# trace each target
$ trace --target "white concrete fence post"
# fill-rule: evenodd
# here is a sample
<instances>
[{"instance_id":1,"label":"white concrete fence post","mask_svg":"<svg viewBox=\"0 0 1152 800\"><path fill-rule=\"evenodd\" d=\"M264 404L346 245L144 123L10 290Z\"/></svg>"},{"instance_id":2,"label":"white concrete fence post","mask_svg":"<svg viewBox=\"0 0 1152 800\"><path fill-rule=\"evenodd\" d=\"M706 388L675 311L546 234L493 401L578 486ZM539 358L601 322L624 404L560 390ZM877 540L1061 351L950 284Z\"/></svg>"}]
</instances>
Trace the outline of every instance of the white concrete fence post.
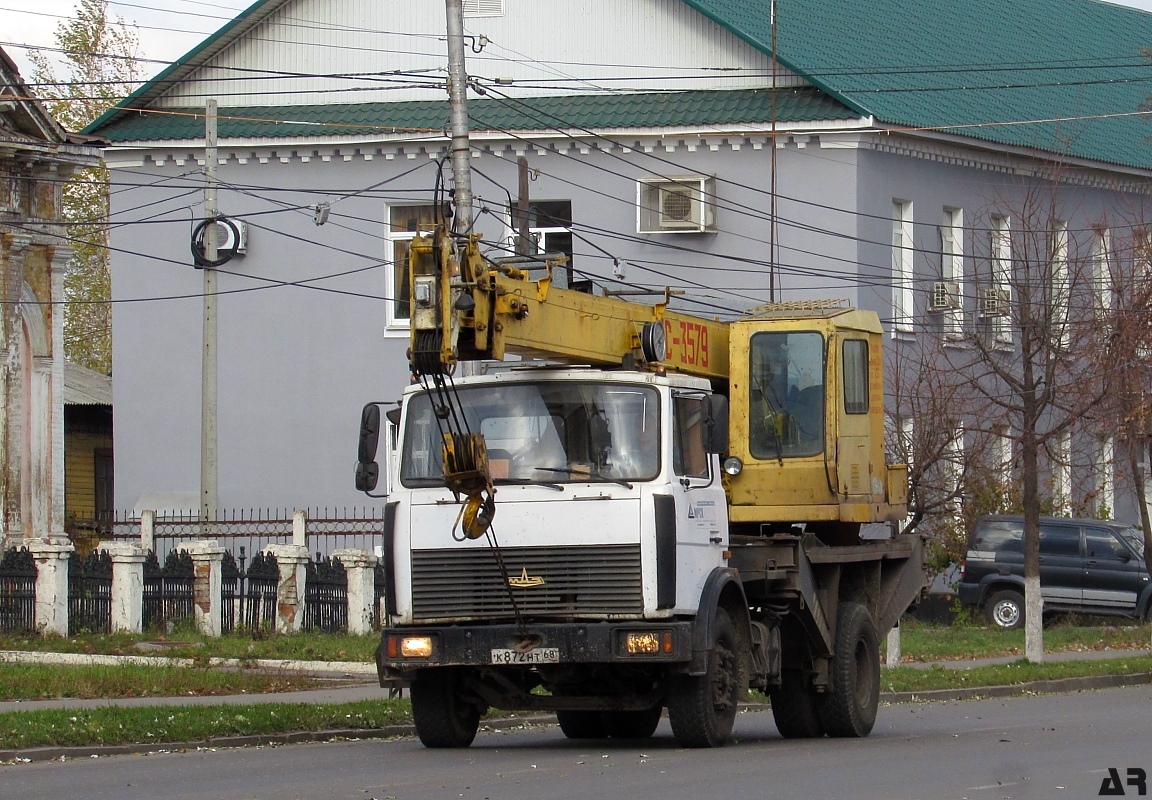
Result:
<instances>
[{"instance_id":1,"label":"white concrete fence post","mask_svg":"<svg viewBox=\"0 0 1152 800\"><path fill-rule=\"evenodd\" d=\"M149 553L136 543L124 541L114 541L102 545L100 549L108 553L112 560L111 611L111 628L113 632L141 633L143 629L143 615L144 583L143 566Z\"/></svg>"},{"instance_id":2,"label":"white concrete fence post","mask_svg":"<svg viewBox=\"0 0 1152 800\"><path fill-rule=\"evenodd\" d=\"M901 631L899 621L887 634L886 666L891 667L895 667L900 665L902 656L901 647Z\"/></svg>"},{"instance_id":3,"label":"white concrete fence post","mask_svg":"<svg viewBox=\"0 0 1152 800\"><path fill-rule=\"evenodd\" d=\"M154 550L155 510L142 510L140 517L140 545L146 552L150 552Z\"/></svg>"},{"instance_id":4,"label":"white concrete fence post","mask_svg":"<svg viewBox=\"0 0 1152 800\"><path fill-rule=\"evenodd\" d=\"M34 620L36 628L42 633L68 636L68 558L75 548L68 540L56 537L26 539L23 544L30 552L36 565L37 573L35 595Z\"/></svg>"},{"instance_id":5,"label":"white concrete fence post","mask_svg":"<svg viewBox=\"0 0 1152 800\"><path fill-rule=\"evenodd\" d=\"M375 556L365 551L354 549L338 549L332 553L332 558L341 562L345 569L347 578L348 632L351 636L371 633L374 614L375 593L374 570L377 560Z\"/></svg>"},{"instance_id":6,"label":"white concrete fence post","mask_svg":"<svg viewBox=\"0 0 1152 800\"><path fill-rule=\"evenodd\" d=\"M269 544L262 549L264 553L273 555L276 559L279 569L279 580L277 592L277 610L275 624L275 633L295 633L301 630L303 623L305 599L306 564L309 560L308 548L303 545Z\"/></svg>"},{"instance_id":7,"label":"white concrete fence post","mask_svg":"<svg viewBox=\"0 0 1152 800\"><path fill-rule=\"evenodd\" d=\"M194 565L194 617L199 631L208 636L220 636L222 632L222 565L225 548L214 540L201 540L191 542L181 548L189 553Z\"/></svg>"},{"instance_id":8,"label":"white concrete fence post","mask_svg":"<svg viewBox=\"0 0 1152 800\"><path fill-rule=\"evenodd\" d=\"M307 512L303 510L297 510L293 513L292 530L293 537L291 545L307 547Z\"/></svg>"}]
</instances>

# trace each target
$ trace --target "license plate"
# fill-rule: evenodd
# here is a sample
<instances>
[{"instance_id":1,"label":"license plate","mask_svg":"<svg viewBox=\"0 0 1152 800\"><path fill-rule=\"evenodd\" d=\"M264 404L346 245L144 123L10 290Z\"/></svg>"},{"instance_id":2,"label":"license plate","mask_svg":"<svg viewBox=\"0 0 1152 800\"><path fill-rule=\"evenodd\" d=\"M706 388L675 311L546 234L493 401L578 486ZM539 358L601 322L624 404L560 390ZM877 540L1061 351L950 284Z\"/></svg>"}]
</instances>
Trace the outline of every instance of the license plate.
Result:
<instances>
[{"instance_id":1,"label":"license plate","mask_svg":"<svg viewBox=\"0 0 1152 800\"><path fill-rule=\"evenodd\" d=\"M491 649L491 663L507 665L516 664L532 664L559 663L559 648L536 648L526 652L522 652L510 649Z\"/></svg>"}]
</instances>

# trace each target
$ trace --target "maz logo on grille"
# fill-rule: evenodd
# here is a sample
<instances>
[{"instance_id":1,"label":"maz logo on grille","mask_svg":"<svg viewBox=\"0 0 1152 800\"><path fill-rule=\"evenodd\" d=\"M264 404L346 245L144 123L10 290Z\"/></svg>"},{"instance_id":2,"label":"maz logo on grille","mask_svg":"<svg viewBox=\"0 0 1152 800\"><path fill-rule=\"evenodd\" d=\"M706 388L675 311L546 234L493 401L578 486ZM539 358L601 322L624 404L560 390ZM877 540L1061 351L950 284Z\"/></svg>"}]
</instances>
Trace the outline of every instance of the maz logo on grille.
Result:
<instances>
[{"instance_id":1,"label":"maz logo on grille","mask_svg":"<svg viewBox=\"0 0 1152 800\"><path fill-rule=\"evenodd\" d=\"M516 588L530 588L544 585L545 581L543 577L539 576L529 576L525 566L520 576L508 578L507 582L509 586Z\"/></svg>"}]
</instances>

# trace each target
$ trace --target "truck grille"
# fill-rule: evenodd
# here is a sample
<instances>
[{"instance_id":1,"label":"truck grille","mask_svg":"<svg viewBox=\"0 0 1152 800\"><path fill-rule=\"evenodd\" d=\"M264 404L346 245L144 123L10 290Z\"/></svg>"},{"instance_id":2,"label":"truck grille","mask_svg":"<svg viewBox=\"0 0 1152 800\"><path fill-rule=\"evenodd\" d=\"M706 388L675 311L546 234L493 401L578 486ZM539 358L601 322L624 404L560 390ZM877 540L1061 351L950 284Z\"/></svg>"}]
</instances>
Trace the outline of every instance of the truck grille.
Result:
<instances>
[{"instance_id":1,"label":"truck grille","mask_svg":"<svg viewBox=\"0 0 1152 800\"><path fill-rule=\"evenodd\" d=\"M527 617L606 617L613 615L641 613L643 608L640 545L597 545L591 546L524 548L501 548L518 609ZM508 590L492 549L468 548L414 551L412 555L413 606L415 619L424 621L464 617L476 619L508 618L514 616Z\"/></svg>"}]
</instances>

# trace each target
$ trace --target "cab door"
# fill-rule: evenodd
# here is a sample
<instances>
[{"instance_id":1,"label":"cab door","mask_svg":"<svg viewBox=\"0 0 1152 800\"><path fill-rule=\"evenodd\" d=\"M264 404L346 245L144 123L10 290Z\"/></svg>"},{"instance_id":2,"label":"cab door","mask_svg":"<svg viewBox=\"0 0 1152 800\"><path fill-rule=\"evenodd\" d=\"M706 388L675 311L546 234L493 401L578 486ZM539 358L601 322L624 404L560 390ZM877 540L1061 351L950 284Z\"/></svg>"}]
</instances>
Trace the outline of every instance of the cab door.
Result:
<instances>
[{"instance_id":1,"label":"cab door","mask_svg":"<svg viewBox=\"0 0 1152 800\"><path fill-rule=\"evenodd\" d=\"M724 492L716 465L716 458L706 451L705 396L699 393L674 393L672 399L672 467L674 482L671 488L674 504L677 558L676 605L678 610L691 611L695 609L707 577L715 567L723 564L723 553L728 543L727 506Z\"/></svg>"}]
</instances>

